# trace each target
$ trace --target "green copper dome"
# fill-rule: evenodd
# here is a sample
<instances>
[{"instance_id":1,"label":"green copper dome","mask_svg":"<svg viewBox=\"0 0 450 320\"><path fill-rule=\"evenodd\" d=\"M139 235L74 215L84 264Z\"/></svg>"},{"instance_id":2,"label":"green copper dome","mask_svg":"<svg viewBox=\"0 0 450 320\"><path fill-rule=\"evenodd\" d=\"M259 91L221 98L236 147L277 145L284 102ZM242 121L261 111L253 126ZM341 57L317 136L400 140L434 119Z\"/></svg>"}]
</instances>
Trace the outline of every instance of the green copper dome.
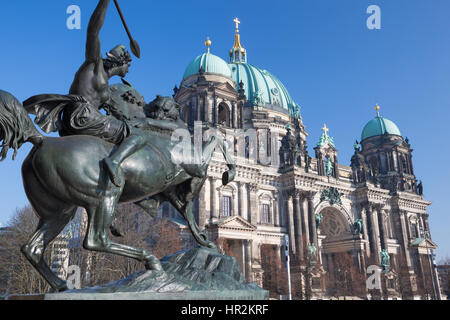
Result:
<instances>
[{"instance_id":1,"label":"green copper dome","mask_svg":"<svg viewBox=\"0 0 450 320\"><path fill-rule=\"evenodd\" d=\"M382 135L386 134L395 135L401 136L401 132L395 123L388 119L382 117L378 115L375 119L372 120L367 123L362 132L361 141L368 138Z\"/></svg>"},{"instance_id":2,"label":"green copper dome","mask_svg":"<svg viewBox=\"0 0 450 320\"><path fill-rule=\"evenodd\" d=\"M187 67L183 77L183 80L191 76L199 73L200 68L203 68L204 71L208 73L213 73L222 75L231 78L231 71L227 64L224 60L217 56L210 53L211 52L207 52L195 58Z\"/></svg>"},{"instance_id":3,"label":"green copper dome","mask_svg":"<svg viewBox=\"0 0 450 320\"><path fill-rule=\"evenodd\" d=\"M281 111L289 112L291 114L295 113L299 108L297 104L292 100L290 95L283 84L272 74L266 70L264 70L246 63L231 63L229 66L231 70L233 79L239 87L240 82L242 81L247 99L256 105L265 106L269 105L277 107L281 109Z\"/></svg>"}]
</instances>

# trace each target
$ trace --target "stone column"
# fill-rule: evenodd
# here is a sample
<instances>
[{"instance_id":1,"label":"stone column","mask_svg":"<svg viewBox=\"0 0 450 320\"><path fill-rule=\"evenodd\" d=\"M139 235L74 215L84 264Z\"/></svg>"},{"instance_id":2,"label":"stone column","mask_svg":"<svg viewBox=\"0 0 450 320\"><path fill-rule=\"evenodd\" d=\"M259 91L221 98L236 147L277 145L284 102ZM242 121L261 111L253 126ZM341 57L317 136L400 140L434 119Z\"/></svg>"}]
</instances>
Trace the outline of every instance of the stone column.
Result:
<instances>
[{"instance_id":1,"label":"stone column","mask_svg":"<svg viewBox=\"0 0 450 320\"><path fill-rule=\"evenodd\" d=\"M275 193L274 196L275 198L273 202L273 206L274 210L273 215L273 222L274 226L280 226L279 211L280 211L279 204L279 197L278 193Z\"/></svg>"},{"instance_id":2,"label":"stone column","mask_svg":"<svg viewBox=\"0 0 450 320\"><path fill-rule=\"evenodd\" d=\"M379 242L379 238L378 221L377 214L376 210L373 210L372 205L369 205L367 211L369 216L371 227L371 237L372 247L374 252L375 260L376 264L380 265L381 263L381 252Z\"/></svg>"},{"instance_id":3,"label":"stone column","mask_svg":"<svg viewBox=\"0 0 450 320\"><path fill-rule=\"evenodd\" d=\"M234 128L238 128L239 124L238 123L238 110L236 102L234 102L232 103L233 113L233 126Z\"/></svg>"},{"instance_id":4,"label":"stone column","mask_svg":"<svg viewBox=\"0 0 450 320\"><path fill-rule=\"evenodd\" d=\"M211 178L211 189L212 193L211 204L211 210L212 216L214 219L218 219L219 218L220 208L219 193L217 189L217 180L213 178Z\"/></svg>"},{"instance_id":5,"label":"stone column","mask_svg":"<svg viewBox=\"0 0 450 320\"><path fill-rule=\"evenodd\" d=\"M285 199L287 203L287 210L286 219L287 217L286 226L289 237L290 248L292 253L296 253L295 237L294 226L294 207L293 202L292 191L290 191L285 193Z\"/></svg>"},{"instance_id":6,"label":"stone column","mask_svg":"<svg viewBox=\"0 0 450 320\"><path fill-rule=\"evenodd\" d=\"M302 227L301 208L300 202L301 200L301 193L297 190L294 195L294 202L295 206L294 208L295 216L294 220L295 230L295 238L296 242L297 254L299 261L303 261L304 257L303 235Z\"/></svg>"},{"instance_id":7,"label":"stone column","mask_svg":"<svg viewBox=\"0 0 450 320\"><path fill-rule=\"evenodd\" d=\"M257 224L257 220L258 214L257 209L258 211L257 198L256 193L258 189L258 185L256 184L253 184L249 185L249 194L250 206L249 210L250 218L250 222L255 225Z\"/></svg>"},{"instance_id":8,"label":"stone column","mask_svg":"<svg viewBox=\"0 0 450 320\"><path fill-rule=\"evenodd\" d=\"M366 251L367 256L370 257L371 252L370 251L369 232L368 234L367 220L366 209L364 208L362 208L361 213L361 217L363 225L363 234L364 240L366 240L367 241L365 245Z\"/></svg>"},{"instance_id":9,"label":"stone column","mask_svg":"<svg viewBox=\"0 0 450 320\"><path fill-rule=\"evenodd\" d=\"M232 196L233 200L232 211L232 216L237 216L241 214L239 210L239 186L237 186L237 190L234 190L233 188Z\"/></svg>"},{"instance_id":10,"label":"stone column","mask_svg":"<svg viewBox=\"0 0 450 320\"><path fill-rule=\"evenodd\" d=\"M236 186L237 187L236 194L237 205L236 207L237 211L235 215L238 215L242 217L243 213L242 212L242 205L241 196L242 192L241 187L241 183L237 181Z\"/></svg>"},{"instance_id":11,"label":"stone column","mask_svg":"<svg viewBox=\"0 0 450 320\"><path fill-rule=\"evenodd\" d=\"M278 226L282 227L285 226L284 215L285 207L284 205L283 192L279 193L277 198L278 202Z\"/></svg>"},{"instance_id":12,"label":"stone column","mask_svg":"<svg viewBox=\"0 0 450 320\"><path fill-rule=\"evenodd\" d=\"M252 267L252 253L251 255L252 240L243 240L244 246L245 258L244 256L245 273L245 277L247 281L252 281L252 277L251 273Z\"/></svg>"},{"instance_id":13,"label":"stone column","mask_svg":"<svg viewBox=\"0 0 450 320\"><path fill-rule=\"evenodd\" d=\"M360 263L360 272L365 273L366 271L366 265L364 251L363 253L360 249L358 252L358 256Z\"/></svg>"},{"instance_id":14,"label":"stone column","mask_svg":"<svg viewBox=\"0 0 450 320\"><path fill-rule=\"evenodd\" d=\"M303 230L305 245L308 245L310 240L309 224L308 211L308 202L306 197L302 197L301 201L302 221Z\"/></svg>"},{"instance_id":15,"label":"stone column","mask_svg":"<svg viewBox=\"0 0 450 320\"><path fill-rule=\"evenodd\" d=\"M411 263L411 258L409 250L409 246L407 233L406 216L405 218L406 212L403 210L399 210L400 221L401 229L401 236L403 247L404 252L408 269L411 269L412 264Z\"/></svg>"},{"instance_id":16,"label":"stone column","mask_svg":"<svg viewBox=\"0 0 450 320\"><path fill-rule=\"evenodd\" d=\"M378 217L378 221L380 233L380 240L382 249L384 249L388 250L388 240L387 242L388 236L385 223L384 222L384 217L383 210L381 205L377 205L376 208L377 213Z\"/></svg>"},{"instance_id":17,"label":"stone column","mask_svg":"<svg viewBox=\"0 0 450 320\"><path fill-rule=\"evenodd\" d=\"M315 245L318 250L317 231L315 218L314 211L314 207L313 202L314 194L312 193L308 193L307 196L308 208L310 223L310 242L315 244Z\"/></svg>"},{"instance_id":18,"label":"stone column","mask_svg":"<svg viewBox=\"0 0 450 320\"><path fill-rule=\"evenodd\" d=\"M202 121L201 116L202 102L203 100L201 95L198 95L196 99L196 117L195 121Z\"/></svg>"},{"instance_id":19,"label":"stone column","mask_svg":"<svg viewBox=\"0 0 450 320\"><path fill-rule=\"evenodd\" d=\"M214 119L213 123L216 125L218 124L219 118L219 105L221 101L218 100L220 99L215 99L214 102L214 108L213 110L214 114L213 121Z\"/></svg>"},{"instance_id":20,"label":"stone column","mask_svg":"<svg viewBox=\"0 0 450 320\"><path fill-rule=\"evenodd\" d=\"M205 98L205 121L209 123L211 123L213 122L212 115L212 109L211 100L210 98L206 93Z\"/></svg>"},{"instance_id":21,"label":"stone column","mask_svg":"<svg viewBox=\"0 0 450 320\"><path fill-rule=\"evenodd\" d=\"M425 230L429 231L430 230L429 225L428 216L427 214L423 216L423 219ZM431 237L431 234L430 235Z\"/></svg>"},{"instance_id":22,"label":"stone column","mask_svg":"<svg viewBox=\"0 0 450 320\"><path fill-rule=\"evenodd\" d=\"M242 218L249 220L248 213L248 195L247 188L245 183L241 183L239 184L240 190L240 207Z\"/></svg>"}]
</instances>

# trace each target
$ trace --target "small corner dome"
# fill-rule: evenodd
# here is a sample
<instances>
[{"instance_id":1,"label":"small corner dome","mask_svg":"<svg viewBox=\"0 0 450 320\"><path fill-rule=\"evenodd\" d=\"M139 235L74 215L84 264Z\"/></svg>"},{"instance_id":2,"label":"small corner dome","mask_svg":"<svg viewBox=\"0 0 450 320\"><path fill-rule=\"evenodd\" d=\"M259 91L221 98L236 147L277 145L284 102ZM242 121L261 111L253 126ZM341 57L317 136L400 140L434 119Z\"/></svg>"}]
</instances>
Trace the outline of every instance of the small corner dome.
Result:
<instances>
[{"instance_id":1,"label":"small corner dome","mask_svg":"<svg viewBox=\"0 0 450 320\"><path fill-rule=\"evenodd\" d=\"M183 77L183 80L193 75L198 74L201 68L207 73L213 73L222 75L231 78L232 74L230 69L228 65L224 60L217 56L208 52L207 52L195 58L187 67Z\"/></svg>"},{"instance_id":2,"label":"small corner dome","mask_svg":"<svg viewBox=\"0 0 450 320\"><path fill-rule=\"evenodd\" d=\"M380 116L377 116L366 124L362 132L361 141L371 137L384 135L385 134L401 136L401 133L397 125L392 121L388 119L384 118Z\"/></svg>"}]
</instances>

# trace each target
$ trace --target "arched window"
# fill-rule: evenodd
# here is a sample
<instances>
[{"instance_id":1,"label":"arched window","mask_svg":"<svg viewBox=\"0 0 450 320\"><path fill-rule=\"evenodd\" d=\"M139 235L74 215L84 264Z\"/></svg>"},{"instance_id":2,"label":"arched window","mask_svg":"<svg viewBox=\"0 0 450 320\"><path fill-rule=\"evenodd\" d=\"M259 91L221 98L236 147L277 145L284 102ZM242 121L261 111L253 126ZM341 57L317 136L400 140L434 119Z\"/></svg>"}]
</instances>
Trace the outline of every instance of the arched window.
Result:
<instances>
[{"instance_id":1,"label":"arched window","mask_svg":"<svg viewBox=\"0 0 450 320\"><path fill-rule=\"evenodd\" d=\"M246 136L245 139L245 158L248 159L249 159L250 147L250 140L249 136Z\"/></svg>"},{"instance_id":2,"label":"arched window","mask_svg":"<svg viewBox=\"0 0 450 320\"><path fill-rule=\"evenodd\" d=\"M219 104L218 115L218 124L230 127L231 122L230 119L230 111L228 107L225 103L221 103Z\"/></svg>"},{"instance_id":3,"label":"arched window","mask_svg":"<svg viewBox=\"0 0 450 320\"><path fill-rule=\"evenodd\" d=\"M228 196L223 196L222 201L223 199L222 206L222 216L226 217L231 216L232 202L232 198Z\"/></svg>"}]
</instances>

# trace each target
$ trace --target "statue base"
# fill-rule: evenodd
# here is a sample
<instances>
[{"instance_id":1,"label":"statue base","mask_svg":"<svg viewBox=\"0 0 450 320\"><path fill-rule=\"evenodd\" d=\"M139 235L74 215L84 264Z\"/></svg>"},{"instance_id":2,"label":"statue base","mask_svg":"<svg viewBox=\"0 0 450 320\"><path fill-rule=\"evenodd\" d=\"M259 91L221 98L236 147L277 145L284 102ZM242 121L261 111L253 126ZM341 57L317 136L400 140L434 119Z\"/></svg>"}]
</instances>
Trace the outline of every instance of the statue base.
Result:
<instances>
[{"instance_id":1,"label":"statue base","mask_svg":"<svg viewBox=\"0 0 450 320\"><path fill-rule=\"evenodd\" d=\"M7 300L268 300L269 292L262 289L255 283L246 283L238 264L233 257L219 254L216 250L204 248L196 248L178 252L161 260L163 271L139 271L123 279L107 284L103 286L66 291L61 293L52 293L36 295L9 296Z\"/></svg>"}]
</instances>

